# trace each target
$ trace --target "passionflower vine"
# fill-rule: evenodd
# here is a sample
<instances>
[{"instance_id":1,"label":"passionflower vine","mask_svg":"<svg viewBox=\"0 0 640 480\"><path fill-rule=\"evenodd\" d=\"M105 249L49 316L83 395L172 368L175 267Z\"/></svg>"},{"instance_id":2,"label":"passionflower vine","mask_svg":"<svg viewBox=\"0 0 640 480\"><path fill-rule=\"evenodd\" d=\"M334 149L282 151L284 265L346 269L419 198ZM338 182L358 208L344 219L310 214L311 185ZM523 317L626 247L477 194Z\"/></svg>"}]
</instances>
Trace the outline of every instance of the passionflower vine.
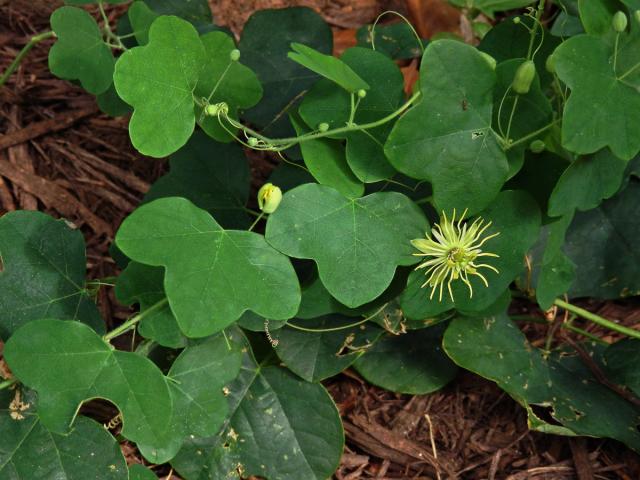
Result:
<instances>
[{"instance_id":1,"label":"passionflower vine","mask_svg":"<svg viewBox=\"0 0 640 480\"><path fill-rule=\"evenodd\" d=\"M430 258L419 264L416 270L427 268L425 274L428 278L421 287L431 286L430 300L432 299L436 290L439 289L439 301L442 301L443 287L446 282L450 298L454 300L451 286L453 281L460 280L466 284L471 298L473 294L473 289L468 277L474 275L479 277L487 288L488 280L477 270L484 268L500 273L495 267L484 263L475 263L481 257L500 257L496 254L482 251L481 247L489 240L497 236L499 232L484 236L485 232L493 222L486 223L481 217L476 218L471 224L463 223L467 210L465 210L456 223L456 212L454 208L451 220L449 220L443 210L440 222L434 225L431 231L431 236L427 233L425 238L411 240L412 245L421 252L413 255Z\"/></svg>"}]
</instances>

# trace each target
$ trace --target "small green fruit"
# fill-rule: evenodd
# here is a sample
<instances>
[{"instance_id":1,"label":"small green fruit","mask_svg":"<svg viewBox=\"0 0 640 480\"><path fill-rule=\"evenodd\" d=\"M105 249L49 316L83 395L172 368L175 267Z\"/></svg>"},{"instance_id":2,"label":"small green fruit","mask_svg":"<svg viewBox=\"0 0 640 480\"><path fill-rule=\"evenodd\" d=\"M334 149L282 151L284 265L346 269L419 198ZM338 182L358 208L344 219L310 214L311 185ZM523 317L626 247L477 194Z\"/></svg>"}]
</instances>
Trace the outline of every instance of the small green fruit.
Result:
<instances>
[{"instance_id":1,"label":"small green fruit","mask_svg":"<svg viewBox=\"0 0 640 480\"><path fill-rule=\"evenodd\" d=\"M318 131L320 132L324 132L328 131L329 127L329 124L324 122L318 125Z\"/></svg>"},{"instance_id":2,"label":"small green fruit","mask_svg":"<svg viewBox=\"0 0 640 480\"><path fill-rule=\"evenodd\" d=\"M230 52L229 56L231 61L238 61L240 58L240 52L238 49L234 49Z\"/></svg>"},{"instance_id":3,"label":"small green fruit","mask_svg":"<svg viewBox=\"0 0 640 480\"><path fill-rule=\"evenodd\" d=\"M362 89L359 89L357 93L358 97L362 99L366 97L367 93L366 90Z\"/></svg>"},{"instance_id":4,"label":"small green fruit","mask_svg":"<svg viewBox=\"0 0 640 480\"><path fill-rule=\"evenodd\" d=\"M270 183L265 183L259 190L257 195L258 205L261 211L268 214L273 213L278 207L282 199L282 192L280 188Z\"/></svg>"},{"instance_id":5,"label":"small green fruit","mask_svg":"<svg viewBox=\"0 0 640 480\"><path fill-rule=\"evenodd\" d=\"M520 65L516 71L512 85L513 90L518 94L523 95L528 93L536 73L535 65L533 61L527 60Z\"/></svg>"},{"instance_id":6,"label":"small green fruit","mask_svg":"<svg viewBox=\"0 0 640 480\"><path fill-rule=\"evenodd\" d=\"M519 24L521 21L520 17L518 16L517 16L513 18L513 23L515 24Z\"/></svg>"},{"instance_id":7,"label":"small green fruit","mask_svg":"<svg viewBox=\"0 0 640 480\"><path fill-rule=\"evenodd\" d=\"M545 64L545 68L549 73L554 74L555 72L555 58L552 54L547 57Z\"/></svg>"},{"instance_id":8,"label":"small green fruit","mask_svg":"<svg viewBox=\"0 0 640 480\"><path fill-rule=\"evenodd\" d=\"M621 11L617 11L614 15L612 21L613 28L616 32L620 33L626 30L628 24L628 20L626 14Z\"/></svg>"},{"instance_id":9,"label":"small green fruit","mask_svg":"<svg viewBox=\"0 0 640 480\"><path fill-rule=\"evenodd\" d=\"M490 66L492 70L495 70L497 63L494 57L493 57L485 52L481 51L478 51L486 62Z\"/></svg>"},{"instance_id":10,"label":"small green fruit","mask_svg":"<svg viewBox=\"0 0 640 480\"><path fill-rule=\"evenodd\" d=\"M249 137L247 140L247 144L251 147L255 147L258 143L258 139L254 137Z\"/></svg>"},{"instance_id":11,"label":"small green fruit","mask_svg":"<svg viewBox=\"0 0 640 480\"><path fill-rule=\"evenodd\" d=\"M538 139L533 141L532 141L529 147L529 148L532 152L537 154L542 152L546 149L546 145L544 141Z\"/></svg>"},{"instance_id":12,"label":"small green fruit","mask_svg":"<svg viewBox=\"0 0 640 480\"><path fill-rule=\"evenodd\" d=\"M219 110L219 106L216 104L210 104L205 106L205 115L210 116L215 116L218 114Z\"/></svg>"}]
</instances>

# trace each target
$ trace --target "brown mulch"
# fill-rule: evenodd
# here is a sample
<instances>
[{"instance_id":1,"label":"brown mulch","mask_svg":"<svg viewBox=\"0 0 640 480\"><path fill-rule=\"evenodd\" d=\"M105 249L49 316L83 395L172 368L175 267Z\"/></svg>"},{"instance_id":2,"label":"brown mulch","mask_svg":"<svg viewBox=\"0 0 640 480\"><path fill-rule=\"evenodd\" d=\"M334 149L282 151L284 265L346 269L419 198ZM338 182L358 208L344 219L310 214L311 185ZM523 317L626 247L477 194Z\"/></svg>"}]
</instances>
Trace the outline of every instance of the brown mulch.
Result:
<instances>
[{"instance_id":1,"label":"brown mulch","mask_svg":"<svg viewBox=\"0 0 640 480\"><path fill-rule=\"evenodd\" d=\"M399 395L371 386L350 370L326 383L343 416L347 445L336 480L373 479L511 479L610 479L633 480L640 478L640 458L634 453L615 441L546 435L528 431L525 411L492 383L465 372L453 384L433 394L421 396ZM89 278L103 278L118 272L107 250L122 219L135 208L148 188L166 169L166 162L143 157L130 146L126 119L112 119L98 112L92 97L70 83L51 76L46 65L49 41L35 47L16 74L0 90L0 204L2 213L18 209L37 209L73 222L84 234L87 242ZM422 35L428 36L441 30L465 32L465 25L458 12L439 0L214 0L212 6L216 20L238 34L251 12L258 8L304 4L320 11L334 28L337 52L354 43L355 28L371 21L385 9L395 9L412 18ZM48 16L57 3L46 0L0 0L0 72L4 70L32 34L48 29ZM594 302L585 306L603 316L622 321L625 325L640 328L640 306L637 299L623 302ZM115 325L131 313L114 302L110 289L100 291L99 304L106 319ZM550 326L528 323L524 331L536 346L543 345ZM253 159L254 175L264 177L270 167L259 158ZM594 325L584 323L579 326L610 341L618 340ZM128 459L135 461L138 454L129 444L122 445ZM522 314L532 308L525 304L514 307ZM106 419L114 413L107 408Z\"/></svg>"}]
</instances>

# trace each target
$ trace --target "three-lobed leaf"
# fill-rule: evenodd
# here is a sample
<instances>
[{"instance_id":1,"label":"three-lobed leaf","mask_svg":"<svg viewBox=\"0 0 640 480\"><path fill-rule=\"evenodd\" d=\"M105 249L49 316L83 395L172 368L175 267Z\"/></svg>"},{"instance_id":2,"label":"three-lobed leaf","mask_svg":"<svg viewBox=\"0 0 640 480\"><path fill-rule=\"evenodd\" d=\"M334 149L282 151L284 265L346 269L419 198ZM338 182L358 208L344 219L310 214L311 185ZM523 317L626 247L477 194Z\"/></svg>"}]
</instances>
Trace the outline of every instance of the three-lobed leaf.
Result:
<instances>
[{"instance_id":1,"label":"three-lobed leaf","mask_svg":"<svg viewBox=\"0 0 640 480\"><path fill-rule=\"evenodd\" d=\"M421 210L404 195L394 192L374 193L361 198L347 198L330 187L314 184L305 184L286 193L278 210L269 217L266 230L266 239L275 248L291 257L313 259L317 264L320 278L331 295L348 307L356 307L375 299L390 285L398 265L410 265L418 261L412 255L411 239L421 237L429 226Z\"/></svg>"},{"instance_id":2,"label":"three-lobed leaf","mask_svg":"<svg viewBox=\"0 0 640 480\"><path fill-rule=\"evenodd\" d=\"M65 434L69 432L82 402L95 398L104 398L110 400L120 409L123 419L122 434L130 440L150 445L161 445L169 433L173 405L166 379L161 372L149 359L133 353L114 350L87 326L78 322L44 319L30 322L15 332L5 345L4 357L15 376L25 385L38 391L38 416L46 427L56 433Z\"/></svg>"},{"instance_id":3,"label":"three-lobed leaf","mask_svg":"<svg viewBox=\"0 0 640 480\"><path fill-rule=\"evenodd\" d=\"M129 124L130 137L134 147L142 153L154 157L161 157L171 154L185 144L193 132L195 124L194 101L193 94L206 59L205 50L195 28L186 21L174 16L160 16L153 23L149 32L149 41L147 45L133 48L127 51L119 58L115 68L114 81L118 95L126 102L135 108Z\"/></svg>"},{"instance_id":4,"label":"three-lobed leaf","mask_svg":"<svg viewBox=\"0 0 640 480\"><path fill-rule=\"evenodd\" d=\"M288 319L294 316L300 303L300 289L296 275L288 258L269 246L262 235L252 232L223 229L208 213L182 198L171 197L156 200L139 208L124 221L116 236L116 244L129 258L147 265L165 267L164 287L170 306L183 333L190 337L204 337L223 329L238 319L248 309L264 317L276 320Z\"/></svg>"},{"instance_id":5,"label":"three-lobed leaf","mask_svg":"<svg viewBox=\"0 0 640 480\"><path fill-rule=\"evenodd\" d=\"M93 94L100 94L108 90L111 85L115 61L110 48L103 42L102 33L95 20L84 10L74 7L61 7L53 12L50 20L52 29L55 33L58 39L49 52L49 68L53 74L61 78L72 80L79 80L84 89Z\"/></svg>"},{"instance_id":6,"label":"three-lobed leaf","mask_svg":"<svg viewBox=\"0 0 640 480\"><path fill-rule=\"evenodd\" d=\"M468 208L471 214L480 211L494 199L507 178L508 168L507 159L491 127L492 123L493 91L496 80L496 74L487 61L475 48L453 40L440 40L429 44L423 56L422 65L429 66L420 70L420 89L422 96L419 104L405 114L395 125L385 145L385 151L393 166L401 172L413 178L429 180L433 186L433 198L438 209L449 211L456 207L460 212Z\"/></svg>"}]
</instances>

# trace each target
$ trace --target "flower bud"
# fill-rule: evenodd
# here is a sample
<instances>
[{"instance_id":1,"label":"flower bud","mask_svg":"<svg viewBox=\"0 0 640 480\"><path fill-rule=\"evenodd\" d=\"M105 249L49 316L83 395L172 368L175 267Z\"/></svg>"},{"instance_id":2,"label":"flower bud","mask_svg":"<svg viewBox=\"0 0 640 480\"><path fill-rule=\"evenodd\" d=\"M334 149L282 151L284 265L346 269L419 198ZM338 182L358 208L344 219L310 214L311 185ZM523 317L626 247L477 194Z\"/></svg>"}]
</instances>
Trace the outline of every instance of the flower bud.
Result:
<instances>
[{"instance_id":1,"label":"flower bud","mask_svg":"<svg viewBox=\"0 0 640 480\"><path fill-rule=\"evenodd\" d=\"M636 21L640 23L640 10L636 10L634 13L634 18L635 16Z\"/></svg>"},{"instance_id":2,"label":"flower bud","mask_svg":"<svg viewBox=\"0 0 640 480\"><path fill-rule=\"evenodd\" d=\"M513 23L515 24L519 24L521 21L520 17L518 16L517 16L513 18Z\"/></svg>"},{"instance_id":3,"label":"flower bud","mask_svg":"<svg viewBox=\"0 0 640 480\"><path fill-rule=\"evenodd\" d=\"M366 90L362 89L359 89L357 93L358 97L362 99L366 97L367 93Z\"/></svg>"},{"instance_id":4,"label":"flower bud","mask_svg":"<svg viewBox=\"0 0 640 480\"><path fill-rule=\"evenodd\" d=\"M518 94L523 95L528 93L536 73L535 65L532 60L527 60L521 64L516 71L512 85L513 90Z\"/></svg>"},{"instance_id":5,"label":"flower bud","mask_svg":"<svg viewBox=\"0 0 640 480\"><path fill-rule=\"evenodd\" d=\"M258 143L258 139L254 137L249 137L247 140L247 144L251 147L255 147Z\"/></svg>"},{"instance_id":6,"label":"flower bud","mask_svg":"<svg viewBox=\"0 0 640 480\"><path fill-rule=\"evenodd\" d=\"M478 51L491 68L493 70L495 70L497 62L496 62L495 58L485 52L481 51L478 50Z\"/></svg>"},{"instance_id":7,"label":"flower bud","mask_svg":"<svg viewBox=\"0 0 640 480\"><path fill-rule=\"evenodd\" d=\"M235 62L239 60L241 55L239 50L238 49L234 49L229 53L230 60Z\"/></svg>"},{"instance_id":8,"label":"flower bud","mask_svg":"<svg viewBox=\"0 0 640 480\"><path fill-rule=\"evenodd\" d=\"M625 31L627 27L628 21L627 17L625 13L621 11L617 11L614 15L612 20L612 24L615 31L619 33Z\"/></svg>"},{"instance_id":9,"label":"flower bud","mask_svg":"<svg viewBox=\"0 0 640 480\"><path fill-rule=\"evenodd\" d=\"M268 214L273 213L278 207L282 199L282 192L280 188L270 183L265 183L259 190L257 195L258 205L261 211Z\"/></svg>"},{"instance_id":10,"label":"flower bud","mask_svg":"<svg viewBox=\"0 0 640 480\"><path fill-rule=\"evenodd\" d=\"M320 132L324 132L328 131L329 127L328 123L324 122L318 125L318 131Z\"/></svg>"},{"instance_id":11,"label":"flower bud","mask_svg":"<svg viewBox=\"0 0 640 480\"><path fill-rule=\"evenodd\" d=\"M219 106L216 104L210 104L205 106L205 115L210 116L215 116L218 114L219 110Z\"/></svg>"},{"instance_id":12,"label":"flower bud","mask_svg":"<svg viewBox=\"0 0 640 480\"><path fill-rule=\"evenodd\" d=\"M529 147L529 148L532 152L537 154L542 152L546 149L546 145L544 141L543 141L539 139L532 141Z\"/></svg>"}]
</instances>

